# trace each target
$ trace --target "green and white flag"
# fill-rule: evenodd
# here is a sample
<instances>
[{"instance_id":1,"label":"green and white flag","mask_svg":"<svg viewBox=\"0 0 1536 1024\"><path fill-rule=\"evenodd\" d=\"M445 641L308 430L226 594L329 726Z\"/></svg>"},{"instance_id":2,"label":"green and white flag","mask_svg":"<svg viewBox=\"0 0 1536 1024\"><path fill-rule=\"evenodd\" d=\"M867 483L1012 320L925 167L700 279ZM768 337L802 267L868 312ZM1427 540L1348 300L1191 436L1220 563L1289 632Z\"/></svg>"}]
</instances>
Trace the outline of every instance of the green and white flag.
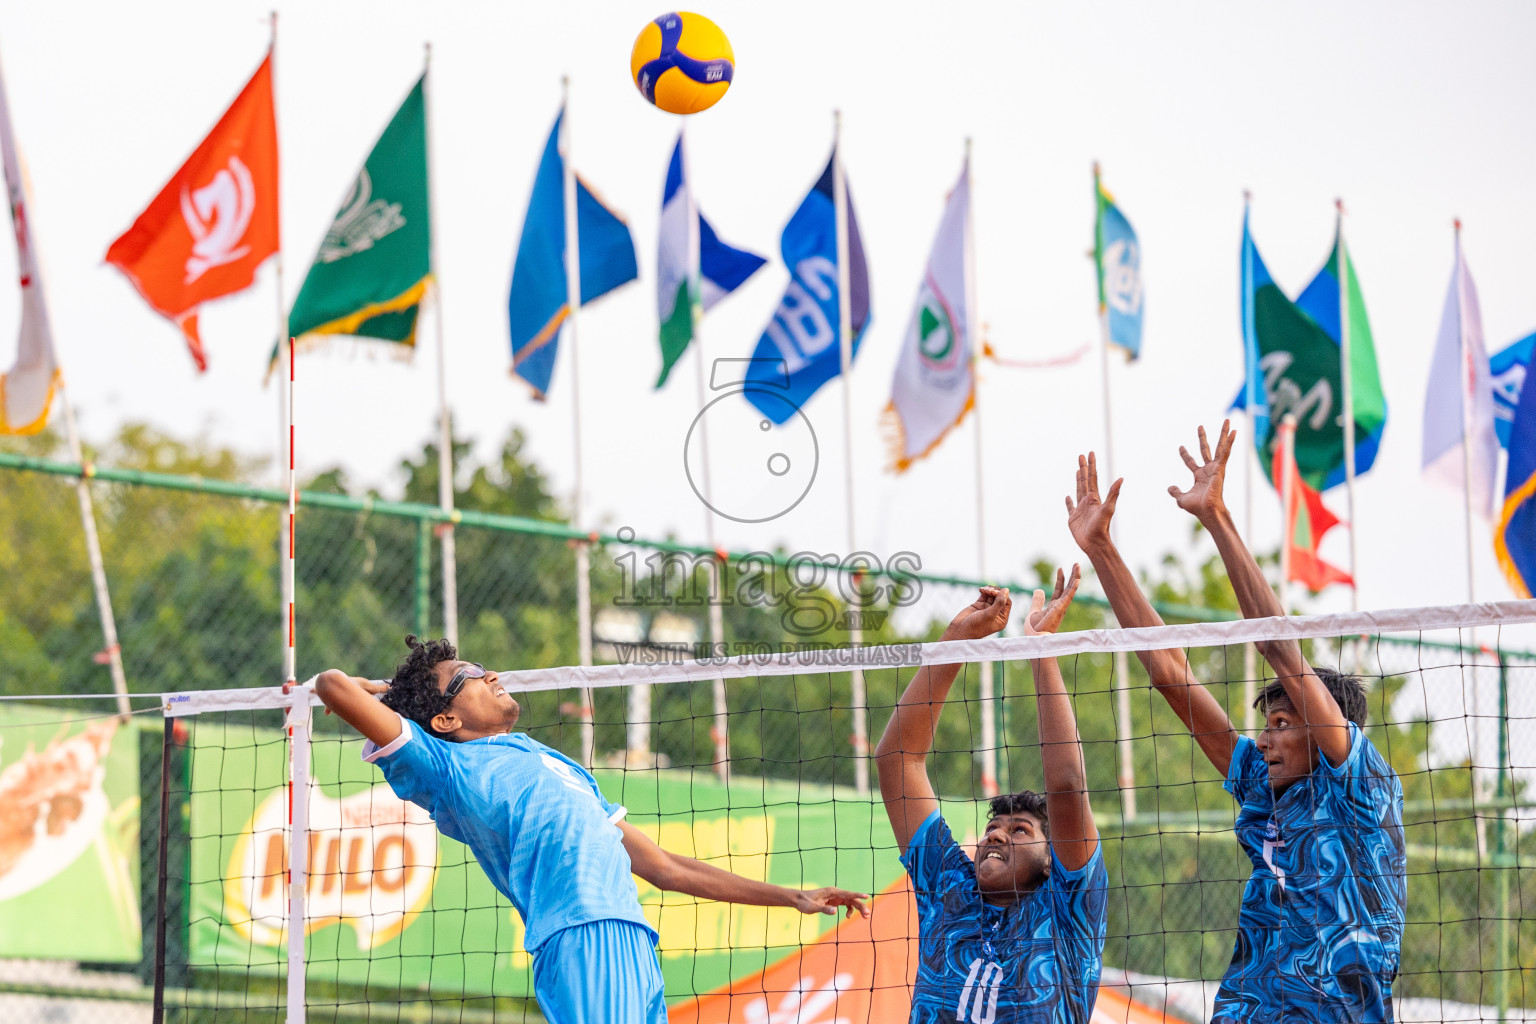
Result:
<instances>
[{"instance_id":1,"label":"green and white flag","mask_svg":"<svg viewBox=\"0 0 1536 1024\"><path fill-rule=\"evenodd\" d=\"M339 208L289 314L289 332L301 346L321 344L328 336L345 335L414 346L420 308L431 279L430 229L424 72L378 140Z\"/></svg>"},{"instance_id":2,"label":"green and white flag","mask_svg":"<svg viewBox=\"0 0 1536 1024\"><path fill-rule=\"evenodd\" d=\"M693 340L696 316L712 308L714 304L741 285L766 262L761 256L724 244L697 210L685 176L683 138L681 133L670 161L664 191L659 231L658 272L658 295L659 339L663 364L656 386L658 390L666 381L673 367Z\"/></svg>"},{"instance_id":3,"label":"green and white flag","mask_svg":"<svg viewBox=\"0 0 1536 1024\"><path fill-rule=\"evenodd\" d=\"M918 293L917 304L898 359L886 421L894 427L891 439L891 469L899 474L930 453L974 405L974 343L967 291L967 233L969 229L969 172L968 161L949 197Z\"/></svg>"}]
</instances>

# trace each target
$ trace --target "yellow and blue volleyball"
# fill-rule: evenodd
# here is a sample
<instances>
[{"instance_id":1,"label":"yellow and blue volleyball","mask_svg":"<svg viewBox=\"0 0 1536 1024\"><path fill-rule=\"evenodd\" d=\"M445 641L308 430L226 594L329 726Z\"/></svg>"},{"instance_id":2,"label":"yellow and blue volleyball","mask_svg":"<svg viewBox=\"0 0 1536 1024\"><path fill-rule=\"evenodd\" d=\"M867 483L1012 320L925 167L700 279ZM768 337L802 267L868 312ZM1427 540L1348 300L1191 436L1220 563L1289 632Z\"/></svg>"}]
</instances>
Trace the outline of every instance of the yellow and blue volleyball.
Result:
<instances>
[{"instance_id":1,"label":"yellow and blue volleyball","mask_svg":"<svg viewBox=\"0 0 1536 1024\"><path fill-rule=\"evenodd\" d=\"M686 12L673 12L661 16L645 26L637 38L631 56L632 77L643 96L656 107L674 114L692 114L709 108L723 96L732 81L734 70L734 54L729 40L717 25L702 15Z\"/></svg>"}]
</instances>

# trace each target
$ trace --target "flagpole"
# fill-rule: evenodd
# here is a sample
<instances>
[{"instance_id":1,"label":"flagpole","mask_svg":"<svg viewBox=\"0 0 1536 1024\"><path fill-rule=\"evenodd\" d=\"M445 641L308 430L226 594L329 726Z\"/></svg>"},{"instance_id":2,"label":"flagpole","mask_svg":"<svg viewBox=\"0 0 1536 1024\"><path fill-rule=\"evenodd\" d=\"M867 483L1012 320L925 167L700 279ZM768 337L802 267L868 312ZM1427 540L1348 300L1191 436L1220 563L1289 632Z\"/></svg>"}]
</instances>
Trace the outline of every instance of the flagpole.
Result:
<instances>
[{"instance_id":1,"label":"flagpole","mask_svg":"<svg viewBox=\"0 0 1536 1024\"><path fill-rule=\"evenodd\" d=\"M1359 611L1358 589L1357 526L1355 499L1355 478L1356 474L1354 405L1352 383L1349 285L1352 275L1342 229L1344 210L1342 198L1336 201L1337 219L1337 268L1339 279L1341 374L1343 401L1345 460L1349 525L1349 548L1351 584L1351 611Z\"/></svg>"},{"instance_id":2,"label":"flagpole","mask_svg":"<svg viewBox=\"0 0 1536 1024\"><path fill-rule=\"evenodd\" d=\"M579 356L577 325L580 302L580 272L576 181L570 157L569 76L562 76L562 112L559 149L562 161L565 228L567 243L565 257L567 285L566 320L571 378L574 476L573 524L578 531L585 529L579 376ZM592 666L592 622L590 580L590 553L587 538L578 538L575 544L579 663L583 666ZM595 759L592 695L590 688L580 688L580 739L582 764L590 769Z\"/></svg>"},{"instance_id":3,"label":"flagpole","mask_svg":"<svg viewBox=\"0 0 1536 1024\"><path fill-rule=\"evenodd\" d=\"M288 480L284 464L290 441L289 429L291 392L280 384L276 388L279 440L274 461L280 486L286 487ZM288 663L290 650L288 646L289 612L295 599L293 574L280 567L279 633L284 649L284 680L292 679L295 671ZM288 328L289 322L285 299L283 254L280 247L275 255L274 280L277 316L279 361L282 349L289 341ZM280 525L278 543L279 567L284 565L291 547L291 518L285 510L279 509ZM274 104L276 89L276 65L275 54L278 12L274 9L270 15L271 39L269 50L272 61Z\"/></svg>"},{"instance_id":4,"label":"flagpole","mask_svg":"<svg viewBox=\"0 0 1536 1024\"><path fill-rule=\"evenodd\" d=\"M692 190L685 135L687 130L684 126L680 131L684 186L688 207L688 250L690 341L695 353L697 403L701 411L706 405L706 362L703 355L700 328L702 317L702 273L700 253L699 212ZM718 657L724 653L723 609L724 563L716 538L708 438L710 418L702 415L699 419L701 476L705 508L706 542L711 551L710 572L709 625L713 656ZM728 728L729 724L725 680L717 677L712 682L714 724L711 731L714 745L715 773L722 783L728 783L730 762Z\"/></svg>"},{"instance_id":5,"label":"flagpole","mask_svg":"<svg viewBox=\"0 0 1536 1024\"><path fill-rule=\"evenodd\" d=\"M965 139L965 179L967 198L965 215L963 271L965 295L967 341L971 344L974 460L978 576L988 583L985 520L983 429L979 396L980 346L978 342L980 321L976 295L973 205L974 193L971 165L972 138ZM981 784L983 796L989 798L999 793L998 775L996 685L993 662L979 664L980 740Z\"/></svg>"},{"instance_id":6,"label":"flagpole","mask_svg":"<svg viewBox=\"0 0 1536 1024\"><path fill-rule=\"evenodd\" d=\"M1468 349L1462 281L1464 274L1460 218L1454 219L1455 250L1454 285L1456 289L1458 341L1461 373L1462 438L1465 536L1467 552L1468 603L1476 603L1473 536L1472 455L1472 409L1475 396L1476 380L1475 372L1469 376L1472 355ZM1475 802L1484 798L1487 788L1486 774L1480 766L1482 744L1481 711L1481 674L1474 663L1472 670L1472 696L1474 721L1478 723L1472 737L1473 795ZM1481 858L1487 855L1486 821L1480 812L1475 812L1477 845ZM1468 631L1472 647L1478 649L1477 632L1475 628Z\"/></svg>"},{"instance_id":7,"label":"flagpole","mask_svg":"<svg viewBox=\"0 0 1536 1024\"><path fill-rule=\"evenodd\" d=\"M1128 658L1123 650L1113 654L1113 673L1115 681L1117 750L1118 756L1118 784L1121 792L1122 812L1125 819L1130 820L1136 818L1137 808L1132 740L1131 709L1128 675ZM1112 414L1109 372L1109 351L1111 340L1107 306L1101 297L1098 312L1101 346L1101 388L1104 425L1105 478L1111 486L1115 479L1114 468ZM1097 162L1093 164L1096 222L1100 216L1100 168ZM1097 275L1102 273L1102 259L1100 231L1096 230L1094 255ZM1110 529L1113 533L1115 525L1112 520Z\"/></svg>"},{"instance_id":8,"label":"flagpole","mask_svg":"<svg viewBox=\"0 0 1536 1024\"><path fill-rule=\"evenodd\" d=\"M449 519L440 526L444 621L444 632L450 644L458 646L458 614L456 584L456 551L455 528L458 516L455 510L451 417L446 384L446 353L443 320L443 303L440 266L437 259L436 239L439 227L433 186L430 69L432 52L431 43L427 42L424 48L423 96L425 112L427 177L429 233L429 260L433 277L439 407L439 505Z\"/></svg>"},{"instance_id":9,"label":"flagpole","mask_svg":"<svg viewBox=\"0 0 1536 1024\"><path fill-rule=\"evenodd\" d=\"M30 199L12 132L8 96L0 76L0 122L3 126L4 170L10 208L18 244L18 274L22 291L22 330L26 330L26 289L36 288L36 311L53 370L52 384L64 418L66 439L72 460L81 467L75 485L95 599L105 647L104 651L120 717L130 713L121 653L99 539L89 481L94 469L85 459L51 327L39 251L31 232ZM26 351L24 338L18 350L18 365ZM43 406L42 417L46 420L50 408Z\"/></svg>"},{"instance_id":10,"label":"flagpole","mask_svg":"<svg viewBox=\"0 0 1536 1024\"><path fill-rule=\"evenodd\" d=\"M1245 540L1251 552L1256 550L1254 532L1254 492L1255 466L1258 461L1257 446L1258 439L1254 409L1256 398L1253 381L1249 380L1245 382L1246 399L1245 408L1250 435L1245 462ZM1251 735L1256 727L1256 677L1258 669L1255 645L1243 644L1244 668L1243 703L1244 732ZM1244 221L1246 226L1252 193L1245 189L1243 194L1244 202ZM1245 377L1251 377L1258 369L1256 362L1253 366L1245 366ZM1245 364L1248 363L1245 338ZM1243 280L1249 280L1246 271Z\"/></svg>"},{"instance_id":11,"label":"flagpole","mask_svg":"<svg viewBox=\"0 0 1536 1024\"><path fill-rule=\"evenodd\" d=\"M844 410L847 526L850 558L856 550L854 474L852 435L852 405L851 388L852 338L847 197L840 152L841 112L834 110L833 180L838 289L838 333ZM862 795L869 791L868 743L866 713L865 681L861 669L853 668L850 673L850 708L853 718L854 769L856 791ZM848 633L850 648L862 645L860 579L855 572L848 611L850 619Z\"/></svg>"},{"instance_id":12,"label":"flagpole","mask_svg":"<svg viewBox=\"0 0 1536 1024\"><path fill-rule=\"evenodd\" d=\"M1294 413L1287 412L1280 425L1283 475L1280 488L1282 500L1280 561L1280 597L1283 616L1291 614L1291 574L1292 548L1294 541L1294 505L1296 498L1294 482L1299 471L1295 465L1295 442L1296 420Z\"/></svg>"}]
</instances>

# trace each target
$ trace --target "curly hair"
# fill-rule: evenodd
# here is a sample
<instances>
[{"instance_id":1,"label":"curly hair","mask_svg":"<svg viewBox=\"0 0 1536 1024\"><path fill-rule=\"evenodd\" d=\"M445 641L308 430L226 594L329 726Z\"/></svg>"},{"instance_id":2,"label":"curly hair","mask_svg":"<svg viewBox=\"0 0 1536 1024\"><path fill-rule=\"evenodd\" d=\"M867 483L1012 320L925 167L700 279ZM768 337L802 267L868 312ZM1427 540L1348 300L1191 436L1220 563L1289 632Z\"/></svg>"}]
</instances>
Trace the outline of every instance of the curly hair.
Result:
<instances>
[{"instance_id":1,"label":"curly hair","mask_svg":"<svg viewBox=\"0 0 1536 1024\"><path fill-rule=\"evenodd\" d=\"M1337 671L1322 667L1314 667L1313 671L1326 688L1347 720L1362 728L1367 724L1369 707L1365 686L1356 676L1343 674ZM1282 683L1277 680L1266 685L1255 699L1252 706L1262 712L1267 712L1271 705L1290 706L1294 708L1294 703Z\"/></svg>"},{"instance_id":2,"label":"curly hair","mask_svg":"<svg viewBox=\"0 0 1536 1024\"><path fill-rule=\"evenodd\" d=\"M1026 813L1031 815L1039 821L1044 835L1049 838L1049 824L1047 804L1044 795L1028 790L1022 790L1015 793L999 795L991 800L989 806L990 817L995 818L1007 815Z\"/></svg>"},{"instance_id":3,"label":"curly hair","mask_svg":"<svg viewBox=\"0 0 1536 1024\"><path fill-rule=\"evenodd\" d=\"M439 690L436 666L443 662L457 660L457 650L446 638L422 641L414 635L406 635L405 642L409 651L400 661L382 701L385 706L418 724L430 735L437 735L431 722L434 717L447 711L452 701Z\"/></svg>"}]
</instances>

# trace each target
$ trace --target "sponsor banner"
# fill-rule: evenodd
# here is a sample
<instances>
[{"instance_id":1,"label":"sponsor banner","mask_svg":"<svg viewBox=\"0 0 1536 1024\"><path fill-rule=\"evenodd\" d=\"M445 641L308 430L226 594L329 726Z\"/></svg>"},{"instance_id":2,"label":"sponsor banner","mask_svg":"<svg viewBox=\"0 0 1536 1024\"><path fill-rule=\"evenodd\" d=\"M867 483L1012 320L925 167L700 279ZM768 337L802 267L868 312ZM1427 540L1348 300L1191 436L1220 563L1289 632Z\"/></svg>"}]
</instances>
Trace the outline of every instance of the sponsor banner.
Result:
<instances>
[{"instance_id":1,"label":"sponsor banner","mask_svg":"<svg viewBox=\"0 0 1536 1024\"><path fill-rule=\"evenodd\" d=\"M135 730L114 718L71 721L55 709L12 705L0 706L0 956L136 963L142 956L139 905L139 768Z\"/></svg>"},{"instance_id":2,"label":"sponsor banner","mask_svg":"<svg viewBox=\"0 0 1536 1024\"><path fill-rule=\"evenodd\" d=\"M317 738L312 749L307 932L309 978L359 984L418 987L477 995L532 995L531 958L522 947L523 926L507 900L497 893L465 847L440 835L424 811L395 797L376 769L360 760L361 740ZM879 799L825 787L740 779L727 789L705 772L597 770L605 795L629 808L627 820L669 849L744 875L800 889L834 885L876 893L904 876ZM199 717L193 729L191 824L191 965L238 965L255 972L278 974L285 962L288 849L287 749L280 731ZM637 879L641 904L659 935L659 953L669 999L686 1000L749 978L836 931L840 919L782 908L741 907L661 893Z\"/></svg>"}]
</instances>

